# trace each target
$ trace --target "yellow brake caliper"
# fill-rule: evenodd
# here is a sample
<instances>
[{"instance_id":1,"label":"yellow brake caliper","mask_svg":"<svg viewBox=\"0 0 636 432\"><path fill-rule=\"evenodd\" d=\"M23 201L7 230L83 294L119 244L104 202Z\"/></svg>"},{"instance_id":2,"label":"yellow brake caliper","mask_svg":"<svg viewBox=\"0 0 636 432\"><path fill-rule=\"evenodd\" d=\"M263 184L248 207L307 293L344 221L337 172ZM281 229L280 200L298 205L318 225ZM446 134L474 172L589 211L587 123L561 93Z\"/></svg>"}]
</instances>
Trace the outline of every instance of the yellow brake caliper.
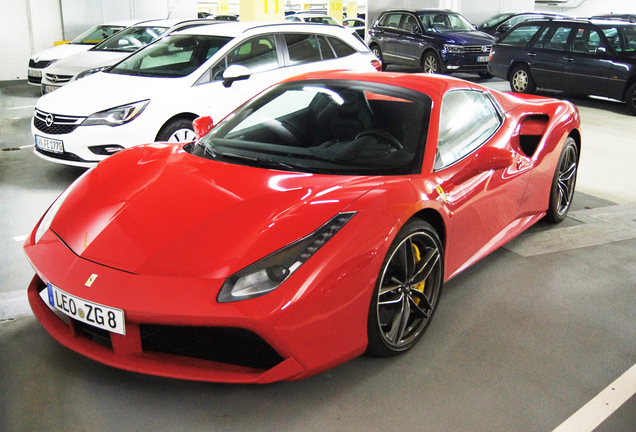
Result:
<instances>
[{"instance_id":1,"label":"yellow brake caliper","mask_svg":"<svg viewBox=\"0 0 636 432\"><path fill-rule=\"evenodd\" d=\"M416 263L422 260L421 255L421 254L418 247L414 244L412 244L415 261ZM424 293L425 286L426 282L424 281L419 284L415 286L413 286L413 289L417 290L423 293ZM413 299L415 303L415 304L419 305L420 299L421 298L414 297Z\"/></svg>"}]
</instances>

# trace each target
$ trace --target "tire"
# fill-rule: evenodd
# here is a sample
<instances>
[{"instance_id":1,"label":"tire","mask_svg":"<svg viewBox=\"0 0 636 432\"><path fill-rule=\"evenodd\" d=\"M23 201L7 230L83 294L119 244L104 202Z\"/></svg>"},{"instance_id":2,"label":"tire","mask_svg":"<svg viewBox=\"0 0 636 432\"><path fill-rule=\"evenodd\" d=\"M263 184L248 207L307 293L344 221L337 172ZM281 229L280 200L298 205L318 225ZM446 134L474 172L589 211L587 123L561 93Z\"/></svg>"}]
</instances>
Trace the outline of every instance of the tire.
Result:
<instances>
[{"instance_id":1,"label":"tire","mask_svg":"<svg viewBox=\"0 0 636 432\"><path fill-rule=\"evenodd\" d=\"M536 86L529 69L526 65L519 65L515 67L510 75L510 86L512 91L518 93L525 93L530 94L535 92Z\"/></svg>"},{"instance_id":2,"label":"tire","mask_svg":"<svg viewBox=\"0 0 636 432\"><path fill-rule=\"evenodd\" d=\"M545 218L552 223L558 223L565 219L570 208L575 188L577 172L578 172L578 149L573 138L568 137L565 142L557 164L550 192L549 207Z\"/></svg>"},{"instance_id":3,"label":"tire","mask_svg":"<svg viewBox=\"0 0 636 432\"><path fill-rule=\"evenodd\" d=\"M487 72L478 72L479 77L483 79L489 79L493 78L493 75L486 71Z\"/></svg>"},{"instance_id":4,"label":"tire","mask_svg":"<svg viewBox=\"0 0 636 432\"><path fill-rule=\"evenodd\" d=\"M193 128L192 121L185 118L176 118L166 123L160 130L156 137L156 141L169 142L188 142L196 140L196 136Z\"/></svg>"},{"instance_id":5,"label":"tire","mask_svg":"<svg viewBox=\"0 0 636 432\"><path fill-rule=\"evenodd\" d=\"M431 225L419 219L414 219L406 224L398 233L386 256L373 293L368 318L368 344L366 353L370 355L384 357L397 355L406 351L415 345L420 339L429 325L437 305L442 290L444 267L443 248L438 235Z\"/></svg>"},{"instance_id":6,"label":"tire","mask_svg":"<svg viewBox=\"0 0 636 432\"><path fill-rule=\"evenodd\" d=\"M442 73L442 68L440 60L438 56L435 52L429 51L423 57L421 61L421 68L422 72L427 73L432 73L437 74Z\"/></svg>"},{"instance_id":7,"label":"tire","mask_svg":"<svg viewBox=\"0 0 636 432\"><path fill-rule=\"evenodd\" d=\"M635 83L630 86L625 95L626 105L633 115L636 115L636 83Z\"/></svg>"},{"instance_id":8,"label":"tire","mask_svg":"<svg viewBox=\"0 0 636 432\"><path fill-rule=\"evenodd\" d=\"M376 57L381 63L382 67L382 71L385 71L388 65L384 61L382 56L382 52L379 46L375 44L371 46L371 50Z\"/></svg>"}]
</instances>

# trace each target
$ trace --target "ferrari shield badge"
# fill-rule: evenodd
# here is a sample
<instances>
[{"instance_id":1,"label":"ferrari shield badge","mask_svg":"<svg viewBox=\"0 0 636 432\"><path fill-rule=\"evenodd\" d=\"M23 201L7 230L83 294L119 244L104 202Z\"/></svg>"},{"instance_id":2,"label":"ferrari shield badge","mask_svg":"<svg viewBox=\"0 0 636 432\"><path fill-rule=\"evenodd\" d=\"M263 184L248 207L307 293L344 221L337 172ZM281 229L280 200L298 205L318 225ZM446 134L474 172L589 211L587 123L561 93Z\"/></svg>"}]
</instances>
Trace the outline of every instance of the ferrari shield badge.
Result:
<instances>
[{"instance_id":1,"label":"ferrari shield badge","mask_svg":"<svg viewBox=\"0 0 636 432\"><path fill-rule=\"evenodd\" d=\"M91 286L95 280L98 276L97 274L92 274L88 279L85 284L86 287L91 287Z\"/></svg>"}]
</instances>

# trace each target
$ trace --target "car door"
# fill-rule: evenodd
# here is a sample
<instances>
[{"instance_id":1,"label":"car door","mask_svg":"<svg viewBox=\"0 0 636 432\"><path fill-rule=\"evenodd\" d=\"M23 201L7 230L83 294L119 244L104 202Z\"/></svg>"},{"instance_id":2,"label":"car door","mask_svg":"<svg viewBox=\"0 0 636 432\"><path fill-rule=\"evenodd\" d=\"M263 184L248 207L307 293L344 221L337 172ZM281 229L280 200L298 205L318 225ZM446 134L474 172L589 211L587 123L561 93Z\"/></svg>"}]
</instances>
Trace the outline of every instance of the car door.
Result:
<instances>
[{"instance_id":1,"label":"car door","mask_svg":"<svg viewBox=\"0 0 636 432\"><path fill-rule=\"evenodd\" d=\"M562 74L567 55L567 50L570 38L574 34L572 26L568 25L554 25L540 38L532 45L527 54L530 60L531 72L537 86L550 89L563 90Z\"/></svg>"},{"instance_id":2,"label":"car door","mask_svg":"<svg viewBox=\"0 0 636 432\"><path fill-rule=\"evenodd\" d=\"M607 54L608 48L604 43L599 32L595 29L588 26L581 26L575 30L575 35L569 50L564 56L563 72L562 74L563 88L566 92L591 95L607 95L609 78L612 74L612 62Z\"/></svg>"},{"instance_id":3,"label":"car door","mask_svg":"<svg viewBox=\"0 0 636 432\"><path fill-rule=\"evenodd\" d=\"M514 131L504 123L504 116L489 94L470 90L458 90L447 93L442 102L435 171L439 179L438 192L450 211L452 224L448 245L462 245L456 249L446 251L449 269L461 269L483 256L484 252L519 217L520 205L527 186L531 168L528 157L509 145Z\"/></svg>"},{"instance_id":4,"label":"car door","mask_svg":"<svg viewBox=\"0 0 636 432\"><path fill-rule=\"evenodd\" d=\"M283 66L284 60L282 49L278 46L275 34L263 34L243 41L230 48L228 53L204 73L192 90L196 93L196 97L188 98L197 102L199 106L192 106L191 111L196 112L202 112L212 117L216 123L251 97L289 75ZM247 67L252 74L248 79L235 81L229 88L223 87L223 73L229 66L237 64Z\"/></svg>"},{"instance_id":5,"label":"car door","mask_svg":"<svg viewBox=\"0 0 636 432\"><path fill-rule=\"evenodd\" d=\"M421 55L424 49L422 35L422 30L418 20L414 15L404 13L400 25L400 31L396 46L397 55L401 57L401 61L415 67L419 67Z\"/></svg>"},{"instance_id":6,"label":"car door","mask_svg":"<svg viewBox=\"0 0 636 432\"><path fill-rule=\"evenodd\" d=\"M389 63L403 63L397 51L397 44L396 42L400 34L400 24L402 17L402 13L388 13L379 20L378 25L374 30L374 36L379 42L384 60Z\"/></svg>"}]
</instances>

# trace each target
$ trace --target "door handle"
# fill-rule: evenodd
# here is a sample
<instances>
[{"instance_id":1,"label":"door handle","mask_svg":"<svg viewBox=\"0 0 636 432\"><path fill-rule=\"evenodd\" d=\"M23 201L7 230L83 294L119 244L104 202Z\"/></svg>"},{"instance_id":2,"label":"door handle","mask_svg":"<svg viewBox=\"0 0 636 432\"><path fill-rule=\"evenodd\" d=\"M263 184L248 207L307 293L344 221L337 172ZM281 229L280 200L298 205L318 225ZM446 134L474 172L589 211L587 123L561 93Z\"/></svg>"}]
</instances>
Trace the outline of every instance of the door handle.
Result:
<instances>
[{"instance_id":1,"label":"door handle","mask_svg":"<svg viewBox=\"0 0 636 432\"><path fill-rule=\"evenodd\" d=\"M528 52L527 55L529 57L535 57L536 55L536 53L532 52Z\"/></svg>"},{"instance_id":2,"label":"door handle","mask_svg":"<svg viewBox=\"0 0 636 432\"><path fill-rule=\"evenodd\" d=\"M563 57L563 59L569 62L573 62L574 60L574 58L572 57Z\"/></svg>"}]
</instances>

